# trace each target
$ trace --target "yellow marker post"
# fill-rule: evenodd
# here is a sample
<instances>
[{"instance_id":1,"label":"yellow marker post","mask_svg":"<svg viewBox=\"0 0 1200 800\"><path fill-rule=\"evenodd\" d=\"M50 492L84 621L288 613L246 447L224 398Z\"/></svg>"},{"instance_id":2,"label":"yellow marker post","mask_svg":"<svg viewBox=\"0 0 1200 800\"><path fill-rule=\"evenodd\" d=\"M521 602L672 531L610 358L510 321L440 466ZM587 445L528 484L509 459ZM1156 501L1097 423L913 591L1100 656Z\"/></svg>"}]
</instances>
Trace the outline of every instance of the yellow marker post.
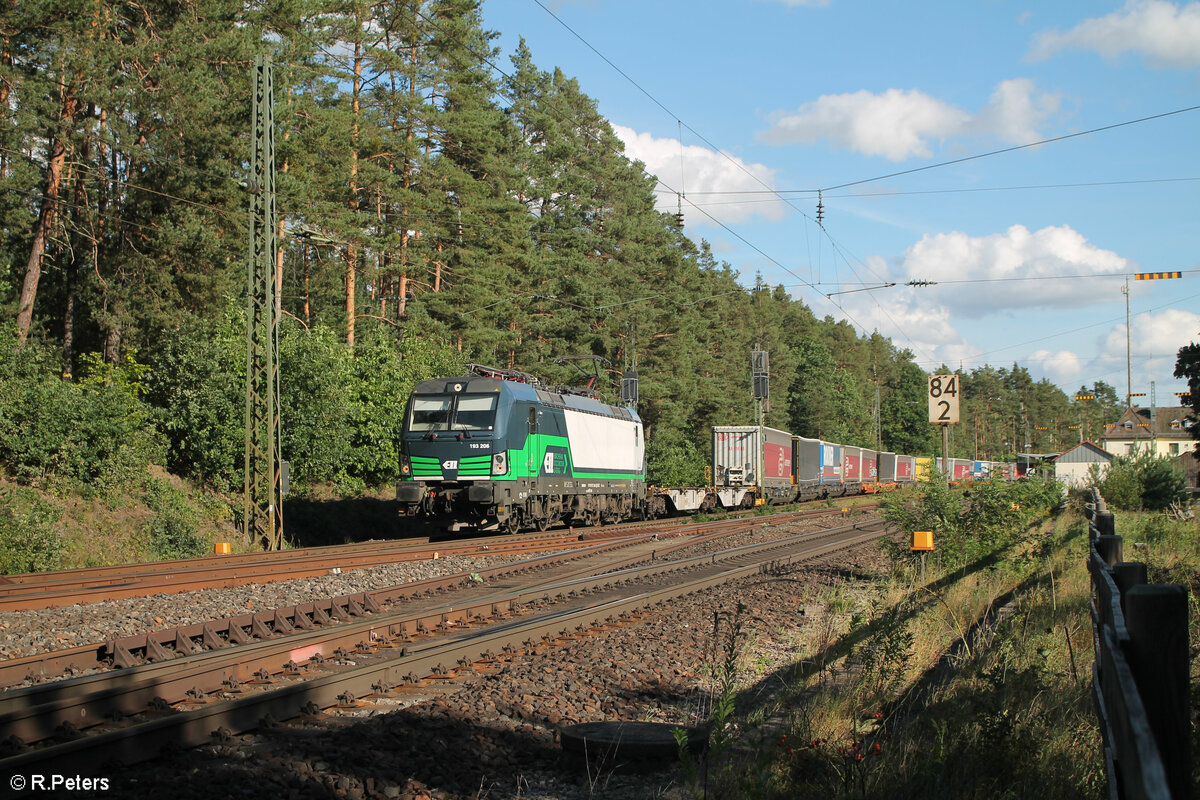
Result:
<instances>
[{"instance_id":1,"label":"yellow marker post","mask_svg":"<svg viewBox=\"0 0 1200 800\"><path fill-rule=\"evenodd\" d=\"M925 578L925 552L934 550L933 539L933 535L931 531L914 531L912 535L912 542L911 551L920 553L921 561L921 581L924 582Z\"/></svg>"},{"instance_id":2,"label":"yellow marker post","mask_svg":"<svg viewBox=\"0 0 1200 800\"><path fill-rule=\"evenodd\" d=\"M214 554L220 555L225 554L231 554L231 544L228 542L218 542L214 544Z\"/></svg>"}]
</instances>

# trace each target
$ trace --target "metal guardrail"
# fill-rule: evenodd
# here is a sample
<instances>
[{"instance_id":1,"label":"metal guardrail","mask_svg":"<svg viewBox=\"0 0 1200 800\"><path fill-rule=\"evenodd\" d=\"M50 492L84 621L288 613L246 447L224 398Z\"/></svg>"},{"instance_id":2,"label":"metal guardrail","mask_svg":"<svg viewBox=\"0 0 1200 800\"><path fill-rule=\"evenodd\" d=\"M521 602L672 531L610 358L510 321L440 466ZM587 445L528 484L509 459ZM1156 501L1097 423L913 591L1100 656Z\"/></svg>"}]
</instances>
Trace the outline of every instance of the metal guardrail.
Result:
<instances>
[{"instance_id":1,"label":"metal guardrail","mask_svg":"<svg viewBox=\"0 0 1200 800\"><path fill-rule=\"evenodd\" d=\"M1095 657L1093 669L1093 696L1103 737L1108 793L1111 800L1187 800L1191 795L1191 748L1189 716L1189 645L1187 587L1176 585L1148 585L1145 563L1123 561L1123 538L1114 532L1114 517L1099 494L1093 491L1093 504L1087 508L1089 520L1089 569L1092 587L1092 613Z\"/></svg>"}]
</instances>

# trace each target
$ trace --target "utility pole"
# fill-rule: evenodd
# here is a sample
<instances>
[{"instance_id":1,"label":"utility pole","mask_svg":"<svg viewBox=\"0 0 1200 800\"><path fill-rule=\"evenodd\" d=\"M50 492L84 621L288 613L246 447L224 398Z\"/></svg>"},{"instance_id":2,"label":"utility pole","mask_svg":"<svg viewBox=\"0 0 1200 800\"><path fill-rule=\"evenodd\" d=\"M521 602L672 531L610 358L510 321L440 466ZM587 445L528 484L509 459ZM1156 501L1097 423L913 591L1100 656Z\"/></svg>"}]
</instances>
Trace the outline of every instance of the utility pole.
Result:
<instances>
[{"instance_id":1,"label":"utility pole","mask_svg":"<svg viewBox=\"0 0 1200 800\"><path fill-rule=\"evenodd\" d=\"M247 270L247 323L245 421L244 496L243 530L247 539L269 550L280 550L283 542L282 519L282 501L285 468L280 457L281 424L279 386L278 330L280 313L276 295L277 245L276 230L272 63L268 57L259 55L254 61L253 136L250 177L245 184L251 196L251 239Z\"/></svg>"},{"instance_id":2,"label":"utility pole","mask_svg":"<svg viewBox=\"0 0 1200 800\"><path fill-rule=\"evenodd\" d=\"M1157 455L1156 412L1156 393L1155 382L1151 380L1150 385L1150 455L1153 457Z\"/></svg>"},{"instance_id":3,"label":"utility pole","mask_svg":"<svg viewBox=\"0 0 1200 800\"><path fill-rule=\"evenodd\" d=\"M1122 291L1125 297L1126 313L1127 355L1127 409L1132 409L1131 353L1130 309L1130 302L1129 297L1130 293L1128 276L1126 276L1125 283Z\"/></svg>"}]
</instances>

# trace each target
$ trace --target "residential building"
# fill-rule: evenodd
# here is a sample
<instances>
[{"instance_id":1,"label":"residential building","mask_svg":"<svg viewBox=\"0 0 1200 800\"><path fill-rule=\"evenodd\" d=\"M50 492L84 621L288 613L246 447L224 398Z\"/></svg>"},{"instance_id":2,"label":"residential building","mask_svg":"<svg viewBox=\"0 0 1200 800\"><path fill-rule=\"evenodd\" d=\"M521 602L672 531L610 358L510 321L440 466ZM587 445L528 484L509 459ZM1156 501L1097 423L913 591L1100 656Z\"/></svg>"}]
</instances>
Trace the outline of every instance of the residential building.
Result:
<instances>
[{"instance_id":1,"label":"residential building","mask_svg":"<svg viewBox=\"0 0 1200 800\"><path fill-rule=\"evenodd\" d=\"M1197 421L1191 409L1185 406L1156 407L1152 416L1150 408L1130 408L1115 423L1106 427L1101 442L1102 448L1115 456L1135 456L1149 453L1175 458L1191 450L1197 441L1192 434Z\"/></svg>"}]
</instances>

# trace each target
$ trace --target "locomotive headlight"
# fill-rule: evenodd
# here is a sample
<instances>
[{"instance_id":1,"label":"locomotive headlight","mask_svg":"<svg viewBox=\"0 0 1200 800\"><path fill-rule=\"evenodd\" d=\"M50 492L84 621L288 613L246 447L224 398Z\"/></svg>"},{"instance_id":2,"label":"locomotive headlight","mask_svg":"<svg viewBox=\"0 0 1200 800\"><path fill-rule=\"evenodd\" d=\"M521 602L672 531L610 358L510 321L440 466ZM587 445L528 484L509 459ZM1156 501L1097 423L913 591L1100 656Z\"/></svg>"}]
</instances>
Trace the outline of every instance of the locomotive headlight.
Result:
<instances>
[{"instance_id":1,"label":"locomotive headlight","mask_svg":"<svg viewBox=\"0 0 1200 800\"><path fill-rule=\"evenodd\" d=\"M491 475L503 475L507 473L507 461L506 452L493 453L491 464Z\"/></svg>"},{"instance_id":2,"label":"locomotive headlight","mask_svg":"<svg viewBox=\"0 0 1200 800\"><path fill-rule=\"evenodd\" d=\"M409 476L411 473L411 466L410 461L407 455L401 452L400 459L400 474L403 476Z\"/></svg>"}]
</instances>

